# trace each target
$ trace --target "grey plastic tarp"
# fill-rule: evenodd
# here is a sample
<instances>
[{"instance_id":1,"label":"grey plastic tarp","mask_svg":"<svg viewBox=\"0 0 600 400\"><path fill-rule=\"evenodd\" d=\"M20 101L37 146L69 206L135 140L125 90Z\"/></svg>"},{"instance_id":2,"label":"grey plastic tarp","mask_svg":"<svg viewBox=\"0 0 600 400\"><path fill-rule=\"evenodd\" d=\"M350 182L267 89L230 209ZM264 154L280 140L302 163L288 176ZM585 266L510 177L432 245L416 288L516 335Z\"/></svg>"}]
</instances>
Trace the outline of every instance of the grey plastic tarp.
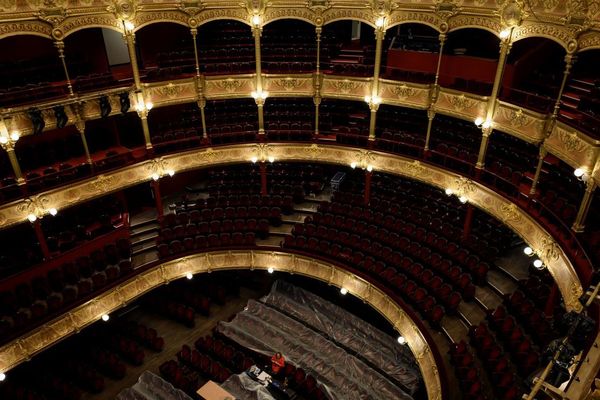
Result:
<instances>
[{"instance_id":1,"label":"grey plastic tarp","mask_svg":"<svg viewBox=\"0 0 600 400\"><path fill-rule=\"evenodd\" d=\"M193 400L187 394L175 388L169 383L158 376L148 371L144 371L135 385L120 392L115 399L118 400Z\"/></svg>"},{"instance_id":2,"label":"grey plastic tarp","mask_svg":"<svg viewBox=\"0 0 600 400\"><path fill-rule=\"evenodd\" d=\"M273 308L251 299L245 309L230 322L220 322L217 326L218 331L235 342L262 354L271 355L276 351L281 351L290 362L318 378L319 383L327 390L329 397L335 400L359 399L386 400L391 399L408 400L413 398L384 376L319 333Z\"/></svg>"},{"instance_id":3,"label":"grey plastic tarp","mask_svg":"<svg viewBox=\"0 0 600 400\"><path fill-rule=\"evenodd\" d=\"M261 301L278 309L331 338L335 342L353 351L366 361L378 367L391 378L401 384L413 395L421 383L420 374L413 355L408 347L399 345L396 338L390 336L342 308L308 291L284 281L278 280L273 285L269 294L263 297Z\"/></svg>"},{"instance_id":4,"label":"grey plastic tarp","mask_svg":"<svg viewBox=\"0 0 600 400\"><path fill-rule=\"evenodd\" d=\"M251 378L243 371L241 374L233 375L222 384L220 386L228 392L232 394L237 400L275 400L273 396L269 392L266 387Z\"/></svg>"}]
</instances>

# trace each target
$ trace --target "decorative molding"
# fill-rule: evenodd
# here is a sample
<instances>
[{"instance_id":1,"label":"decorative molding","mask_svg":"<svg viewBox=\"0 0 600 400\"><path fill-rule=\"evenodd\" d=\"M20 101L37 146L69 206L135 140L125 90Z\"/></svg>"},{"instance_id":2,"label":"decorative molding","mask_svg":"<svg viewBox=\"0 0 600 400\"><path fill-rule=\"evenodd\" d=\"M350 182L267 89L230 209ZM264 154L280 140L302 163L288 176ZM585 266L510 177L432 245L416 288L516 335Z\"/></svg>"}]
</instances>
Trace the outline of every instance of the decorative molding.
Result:
<instances>
[{"instance_id":1,"label":"decorative molding","mask_svg":"<svg viewBox=\"0 0 600 400\"><path fill-rule=\"evenodd\" d=\"M418 364L429 399L441 399L442 388L435 358L430 347L436 344L427 341L414 320L391 298L375 285L353 274L338 266L302 255L270 250L230 250L195 254L156 265L119 284L115 289L107 291L67 313L62 315L22 337L0 348L0 370L5 372L25 361L46 348L98 321L103 314L110 314L144 294L171 281L182 278L188 273L197 274L223 270L250 269L267 270L270 266L280 272L287 272L307 276L338 287L345 287L353 295L373 307L403 335Z\"/></svg>"},{"instance_id":2,"label":"decorative molding","mask_svg":"<svg viewBox=\"0 0 600 400\"><path fill-rule=\"evenodd\" d=\"M536 220L516 205L491 189L462 176L419 161L386 153L344 146L303 144L262 143L256 144L233 145L206 149L199 149L161 157L164 169L171 166L179 172L234 163L246 163L254 156L261 160L271 157L278 161L314 161L332 164L349 165L353 162L371 164L374 170L397 175L409 177L442 189L451 188L467 197L470 203L503 222L533 248L539 250L547 247L547 242L542 239L552 237ZM40 194L39 197L47 199L45 203L60 210L81 202L150 180L150 167L159 161L145 161L99 177L78 182L69 187L59 188ZM581 308L578 298L582 291L580 282L574 269L565 252L561 248L558 258L547 258L548 252L540 255L558 285L568 310ZM0 207L0 228L26 221L27 213L24 208L28 200L20 200ZM578 288L573 292L572 287Z\"/></svg>"}]
</instances>

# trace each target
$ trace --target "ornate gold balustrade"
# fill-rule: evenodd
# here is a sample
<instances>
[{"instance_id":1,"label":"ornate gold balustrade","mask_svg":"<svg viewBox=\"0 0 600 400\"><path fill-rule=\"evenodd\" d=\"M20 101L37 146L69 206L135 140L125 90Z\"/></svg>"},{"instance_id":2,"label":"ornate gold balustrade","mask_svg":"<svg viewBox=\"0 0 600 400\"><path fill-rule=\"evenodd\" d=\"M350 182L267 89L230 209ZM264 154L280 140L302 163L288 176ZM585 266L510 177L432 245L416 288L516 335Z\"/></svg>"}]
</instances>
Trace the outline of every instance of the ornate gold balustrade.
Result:
<instances>
[{"instance_id":1,"label":"ornate gold balustrade","mask_svg":"<svg viewBox=\"0 0 600 400\"><path fill-rule=\"evenodd\" d=\"M59 210L137 184L150 181L153 174L164 175L166 171L174 170L178 173L195 169L212 167L225 164L250 162L251 158L266 159L273 156L276 161L293 161L318 162L348 166L355 161L359 165L371 165L374 170L402 176L417 180L442 189L450 188L456 193L467 198L470 203L503 222L533 248L547 267L556 282L564 300L567 310L580 309L581 305L578 299L582 293L582 286L575 270L565 252L545 229L526 212L512 202L490 189L461 175L415 160L382 152L335 145L263 143L225 146L215 148L199 149L156 158L73 184L69 187L58 188L33 197L11 203L0 207L0 228L27 221L28 214L45 215L51 207Z\"/></svg>"}]
</instances>

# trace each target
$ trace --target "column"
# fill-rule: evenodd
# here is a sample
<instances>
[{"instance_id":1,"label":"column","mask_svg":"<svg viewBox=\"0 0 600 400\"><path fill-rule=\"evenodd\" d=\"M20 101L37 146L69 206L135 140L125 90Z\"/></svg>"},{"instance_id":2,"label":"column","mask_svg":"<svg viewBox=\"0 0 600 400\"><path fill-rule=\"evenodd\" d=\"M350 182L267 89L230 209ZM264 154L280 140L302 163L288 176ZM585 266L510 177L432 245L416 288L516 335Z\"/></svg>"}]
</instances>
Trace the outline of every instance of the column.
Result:
<instances>
[{"instance_id":1,"label":"column","mask_svg":"<svg viewBox=\"0 0 600 400\"><path fill-rule=\"evenodd\" d=\"M202 136L203 142L208 143L207 128L205 115L206 99L202 96L197 102L201 114Z\"/></svg>"},{"instance_id":2,"label":"column","mask_svg":"<svg viewBox=\"0 0 600 400\"><path fill-rule=\"evenodd\" d=\"M157 216L157 217L160 222L163 218L164 211L163 207L161 194L160 189L160 180L151 180L151 184L155 201Z\"/></svg>"},{"instance_id":3,"label":"column","mask_svg":"<svg viewBox=\"0 0 600 400\"><path fill-rule=\"evenodd\" d=\"M424 148L425 154L428 154L429 150L429 145L431 133L432 125L435 115L436 114L432 107L430 105L430 107L427 111L428 123L426 135Z\"/></svg>"},{"instance_id":4,"label":"column","mask_svg":"<svg viewBox=\"0 0 600 400\"><path fill-rule=\"evenodd\" d=\"M320 65L320 51L321 37L322 27L318 25L315 30L316 32L317 49L316 58L316 71L313 80L314 91L313 102L315 106L315 113L314 132L315 136L319 134L319 108L321 101L321 94L320 90L322 81L321 82Z\"/></svg>"},{"instance_id":5,"label":"column","mask_svg":"<svg viewBox=\"0 0 600 400\"><path fill-rule=\"evenodd\" d=\"M507 39L501 39L500 46L500 54L493 85L492 92L489 98L487 112L485 121L491 123L494 115L497 99L498 94L502 80L507 58L509 52L511 48L512 44L511 45L512 28L510 28L510 32L506 38Z\"/></svg>"},{"instance_id":6,"label":"column","mask_svg":"<svg viewBox=\"0 0 600 400\"><path fill-rule=\"evenodd\" d=\"M261 182L261 195L263 196L267 196L268 194L267 185L267 181L266 164L264 161L260 161L259 163Z\"/></svg>"},{"instance_id":7,"label":"column","mask_svg":"<svg viewBox=\"0 0 600 400\"><path fill-rule=\"evenodd\" d=\"M23 178L21 169L15 152L15 148L16 142L12 141L13 140L7 139L9 140L5 143L0 142L0 146L6 151L16 179L18 185L22 185L25 183L25 179Z\"/></svg>"},{"instance_id":8,"label":"column","mask_svg":"<svg viewBox=\"0 0 600 400\"><path fill-rule=\"evenodd\" d=\"M375 29L376 44L374 68L374 71L372 87L371 96L368 97L368 101L370 110L369 141L374 141L376 137L375 133L376 123L376 113L378 109L380 101L379 94L379 80L382 52L382 43L385 36L385 31L384 27L385 21L382 19L378 19L377 25L381 25Z\"/></svg>"},{"instance_id":9,"label":"column","mask_svg":"<svg viewBox=\"0 0 600 400\"><path fill-rule=\"evenodd\" d=\"M471 228L472 224L474 211L474 207L470 204L468 204L467 207L465 218L464 227L463 225L462 239L465 240L467 239L470 233Z\"/></svg>"},{"instance_id":10,"label":"column","mask_svg":"<svg viewBox=\"0 0 600 400\"><path fill-rule=\"evenodd\" d=\"M536 193L536 189L538 184L541 172L541 170L543 166L544 159L547 154L547 150L545 149L543 143L539 151L538 163L537 164L535 173L531 188L529 193L530 195L534 195Z\"/></svg>"},{"instance_id":11,"label":"column","mask_svg":"<svg viewBox=\"0 0 600 400\"><path fill-rule=\"evenodd\" d=\"M378 110L379 104L378 102L373 99L372 98L369 102L370 115L369 134L368 140L372 142L374 141L376 137L375 133L376 125L376 114Z\"/></svg>"},{"instance_id":12,"label":"column","mask_svg":"<svg viewBox=\"0 0 600 400\"><path fill-rule=\"evenodd\" d=\"M200 72L199 59L197 45L197 29L195 28L191 28L190 32L193 40L194 53L195 59L195 63L196 77L200 77Z\"/></svg>"},{"instance_id":13,"label":"column","mask_svg":"<svg viewBox=\"0 0 600 400\"><path fill-rule=\"evenodd\" d=\"M478 175L481 173L481 169L483 169L485 164L485 158L489 140L489 138L493 130L492 130L491 126L487 126L482 129L482 140L480 146L477 163L476 162L476 167Z\"/></svg>"},{"instance_id":14,"label":"column","mask_svg":"<svg viewBox=\"0 0 600 400\"><path fill-rule=\"evenodd\" d=\"M63 68L67 84L68 91L70 96L74 96L73 88L71 82L69 75L68 70L66 63L64 51L64 42L59 40L54 42L54 44L58 51L59 57L61 61Z\"/></svg>"},{"instance_id":15,"label":"column","mask_svg":"<svg viewBox=\"0 0 600 400\"><path fill-rule=\"evenodd\" d=\"M151 142L150 133L148 122L147 120L149 111L144 107L143 109L137 111L139 116L141 120L142 126L145 142L145 146L148 151L152 151L153 147Z\"/></svg>"},{"instance_id":16,"label":"column","mask_svg":"<svg viewBox=\"0 0 600 400\"><path fill-rule=\"evenodd\" d=\"M440 43L440 47L436 69L434 84L433 85L430 96L430 102L429 107L427 112L428 120L428 124L424 148L425 154L427 156L429 151L429 147L432 125L433 120L435 117L435 111L434 107L436 102L439 91L439 77L441 68L441 64L443 55L443 50L446 38L445 33L440 33L439 37Z\"/></svg>"},{"instance_id":17,"label":"column","mask_svg":"<svg viewBox=\"0 0 600 400\"><path fill-rule=\"evenodd\" d=\"M576 232L583 232L585 227L585 222L593 196L594 191L596 187L596 183L594 177L589 177L589 178L586 184L586 189L578 212L574 223L571 229Z\"/></svg>"},{"instance_id":18,"label":"column","mask_svg":"<svg viewBox=\"0 0 600 400\"><path fill-rule=\"evenodd\" d=\"M371 189L372 171L365 171L365 181L364 200L364 204L367 205L369 204L370 200Z\"/></svg>"},{"instance_id":19,"label":"column","mask_svg":"<svg viewBox=\"0 0 600 400\"><path fill-rule=\"evenodd\" d=\"M565 69L563 72L563 76L556 100L554 104L553 109L551 114L546 121L544 128L545 137L549 137L553 129L559 112L561 101L562 95L572 66L576 59L576 57L571 54L567 54L565 57Z\"/></svg>"},{"instance_id":20,"label":"column","mask_svg":"<svg viewBox=\"0 0 600 400\"><path fill-rule=\"evenodd\" d=\"M135 46L135 35L133 31L134 27L131 22L128 21L124 23L124 34L128 49L133 74L134 82L136 90L141 90L141 83L139 71Z\"/></svg>"},{"instance_id":21,"label":"column","mask_svg":"<svg viewBox=\"0 0 600 400\"><path fill-rule=\"evenodd\" d=\"M85 121L81 120L80 120L75 123L75 125L80 135L86 158L87 163L91 166L93 164L87 141L85 134Z\"/></svg>"},{"instance_id":22,"label":"column","mask_svg":"<svg viewBox=\"0 0 600 400\"><path fill-rule=\"evenodd\" d=\"M264 104L266 97L265 93L263 91L262 83L261 60L261 48L260 39L262 32L260 17L256 18L253 18L253 22L252 33L254 38L255 48L255 59L256 81L256 89L255 94L253 93L258 109L258 120L259 126L258 135L265 135L264 124Z\"/></svg>"},{"instance_id":23,"label":"column","mask_svg":"<svg viewBox=\"0 0 600 400\"><path fill-rule=\"evenodd\" d=\"M46 240L46 238L42 230L40 219L38 218L31 224L33 225L36 237L40 245L43 256L46 261L50 258L50 253Z\"/></svg>"}]
</instances>

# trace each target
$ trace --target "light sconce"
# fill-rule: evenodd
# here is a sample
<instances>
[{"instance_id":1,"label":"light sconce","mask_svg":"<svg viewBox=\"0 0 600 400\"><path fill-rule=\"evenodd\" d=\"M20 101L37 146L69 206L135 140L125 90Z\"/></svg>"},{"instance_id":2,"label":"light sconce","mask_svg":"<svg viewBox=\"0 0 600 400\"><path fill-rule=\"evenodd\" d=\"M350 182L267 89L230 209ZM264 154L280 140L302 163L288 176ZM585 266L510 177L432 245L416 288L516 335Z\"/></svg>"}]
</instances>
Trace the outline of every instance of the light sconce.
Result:
<instances>
[{"instance_id":1,"label":"light sconce","mask_svg":"<svg viewBox=\"0 0 600 400\"><path fill-rule=\"evenodd\" d=\"M272 163L276 160L275 159L273 156L269 156L268 159L269 162Z\"/></svg>"},{"instance_id":2,"label":"light sconce","mask_svg":"<svg viewBox=\"0 0 600 400\"><path fill-rule=\"evenodd\" d=\"M269 94L267 91L263 91L261 90L259 91L253 91L251 92L251 96L256 100L266 100Z\"/></svg>"},{"instance_id":3,"label":"light sconce","mask_svg":"<svg viewBox=\"0 0 600 400\"><path fill-rule=\"evenodd\" d=\"M584 167L582 168L578 168L574 170L574 174L577 179L581 181L586 182L589 180L589 175L586 168Z\"/></svg>"},{"instance_id":4,"label":"light sconce","mask_svg":"<svg viewBox=\"0 0 600 400\"><path fill-rule=\"evenodd\" d=\"M372 172L373 168L371 164L370 164L368 165L367 165L366 169L368 172Z\"/></svg>"},{"instance_id":5,"label":"light sconce","mask_svg":"<svg viewBox=\"0 0 600 400\"><path fill-rule=\"evenodd\" d=\"M253 15L251 20L252 24L256 27L260 27L262 20L261 16L257 14L256 14L254 15Z\"/></svg>"},{"instance_id":6,"label":"light sconce","mask_svg":"<svg viewBox=\"0 0 600 400\"><path fill-rule=\"evenodd\" d=\"M375 24L377 28L381 28L384 27L385 23L385 18L384 16L379 16L375 22Z\"/></svg>"},{"instance_id":7,"label":"light sconce","mask_svg":"<svg viewBox=\"0 0 600 400\"><path fill-rule=\"evenodd\" d=\"M445 192L447 196L451 196L454 192L452 189L448 188L444 190L446 191Z\"/></svg>"},{"instance_id":8,"label":"light sconce","mask_svg":"<svg viewBox=\"0 0 600 400\"><path fill-rule=\"evenodd\" d=\"M533 255L533 249L530 247L528 246L524 248L523 251L525 255L529 256Z\"/></svg>"},{"instance_id":9,"label":"light sconce","mask_svg":"<svg viewBox=\"0 0 600 400\"><path fill-rule=\"evenodd\" d=\"M364 160L359 163L354 161L350 163L350 167L355 170L357 166L364 170L365 170L368 172L372 172L373 170L373 165L366 162L368 161Z\"/></svg>"},{"instance_id":10,"label":"light sconce","mask_svg":"<svg viewBox=\"0 0 600 400\"><path fill-rule=\"evenodd\" d=\"M254 155L251 159L251 161L254 165L258 160L259 159L255 156Z\"/></svg>"},{"instance_id":11,"label":"light sconce","mask_svg":"<svg viewBox=\"0 0 600 400\"><path fill-rule=\"evenodd\" d=\"M381 104L381 97L377 96L370 96L368 95L364 97L365 102L369 104L370 105L377 105Z\"/></svg>"},{"instance_id":12,"label":"light sconce","mask_svg":"<svg viewBox=\"0 0 600 400\"><path fill-rule=\"evenodd\" d=\"M190 272L189 271L186 275L186 278L189 280L193 279L193 274Z\"/></svg>"},{"instance_id":13,"label":"light sconce","mask_svg":"<svg viewBox=\"0 0 600 400\"><path fill-rule=\"evenodd\" d=\"M123 21L124 28L126 32L131 33L135 29L135 25L130 21L127 20Z\"/></svg>"},{"instance_id":14,"label":"light sconce","mask_svg":"<svg viewBox=\"0 0 600 400\"><path fill-rule=\"evenodd\" d=\"M107 322L110 318L111 317L107 314L103 314L101 317L102 321Z\"/></svg>"},{"instance_id":15,"label":"light sconce","mask_svg":"<svg viewBox=\"0 0 600 400\"><path fill-rule=\"evenodd\" d=\"M541 259L536 259L535 261L534 259L533 265L536 269L540 270L544 268L544 264Z\"/></svg>"},{"instance_id":16,"label":"light sconce","mask_svg":"<svg viewBox=\"0 0 600 400\"><path fill-rule=\"evenodd\" d=\"M474 122L477 127L479 128L483 125L484 119L483 117L477 117Z\"/></svg>"},{"instance_id":17,"label":"light sconce","mask_svg":"<svg viewBox=\"0 0 600 400\"><path fill-rule=\"evenodd\" d=\"M9 128L4 120L0 120L0 145L6 148L14 147L20 138L20 133L15 130L9 133Z\"/></svg>"},{"instance_id":18,"label":"light sconce","mask_svg":"<svg viewBox=\"0 0 600 400\"><path fill-rule=\"evenodd\" d=\"M505 40L509 38L511 32L510 28L505 28L507 29L502 30L499 34L500 39Z\"/></svg>"},{"instance_id":19,"label":"light sconce","mask_svg":"<svg viewBox=\"0 0 600 400\"><path fill-rule=\"evenodd\" d=\"M53 207L46 210L41 210L37 209L33 212L32 212L27 215L27 219L32 223L39 219L42 219L46 213L52 216L56 216L58 212L59 211L55 208Z\"/></svg>"},{"instance_id":20,"label":"light sconce","mask_svg":"<svg viewBox=\"0 0 600 400\"><path fill-rule=\"evenodd\" d=\"M357 163L355 162L351 162L350 166L351 166L352 169L355 169L357 165Z\"/></svg>"},{"instance_id":21,"label":"light sconce","mask_svg":"<svg viewBox=\"0 0 600 400\"><path fill-rule=\"evenodd\" d=\"M340 293L343 295L346 295L348 293L348 289L347 289L343 287L340 289Z\"/></svg>"},{"instance_id":22,"label":"light sconce","mask_svg":"<svg viewBox=\"0 0 600 400\"><path fill-rule=\"evenodd\" d=\"M401 334L397 339L398 343L402 345L406 344L406 340Z\"/></svg>"},{"instance_id":23,"label":"light sconce","mask_svg":"<svg viewBox=\"0 0 600 400\"><path fill-rule=\"evenodd\" d=\"M467 203L468 200L467 197L463 196L460 196L459 199L460 202L464 204Z\"/></svg>"},{"instance_id":24,"label":"light sconce","mask_svg":"<svg viewBox=\"0 0 600 400\"><path fill-rule=\"evenodd\" d=\"M37 216L35 214L31 213L29 215L28 213L27 219L32 223L36 221L37 220Z\"/></svg>"},{"instance_id":25,"label":"light sconce","mask_svg":"<svg viewBox=\"0 0 600 400\"><path fill-rule=\"evenodd\" d=\"M137 112L140 113L149 112L153 107L153 103L150 101L146 101L144 97L144 95L141 91L137 91L139 92L136 92L136 105L135 107Z\"/></svg>"},{"instance_id":26,"label":"light sconce","mask_svg":"<svg viewBox=\"0 0 600 400\"><path fill-rule=\"evenodd\" d=\"M4 381L6 378L6 374L4 373L0 373L0 382Z\"/></svg>"},{"instance_id":27,"label":"light sconce","mask_svg":"<svg viewBox=\"0 0 600 400\"><path fill-rule=\"evenodd\" d=\"M272 274L274 272L274 268L272 267L268 267L267 271L268 271L269 274Z\"/></svg>"},{"instance_id":28,"label":"light sconce","mask_svg":"<svg viewBox=\"0 0 600 400\"><path fill-rule=\"evenodd\" d=\"M57 210L56 208L50 208L48 211L51 216L56 216L58 211Z\"/></svg>"}]
</instances>

